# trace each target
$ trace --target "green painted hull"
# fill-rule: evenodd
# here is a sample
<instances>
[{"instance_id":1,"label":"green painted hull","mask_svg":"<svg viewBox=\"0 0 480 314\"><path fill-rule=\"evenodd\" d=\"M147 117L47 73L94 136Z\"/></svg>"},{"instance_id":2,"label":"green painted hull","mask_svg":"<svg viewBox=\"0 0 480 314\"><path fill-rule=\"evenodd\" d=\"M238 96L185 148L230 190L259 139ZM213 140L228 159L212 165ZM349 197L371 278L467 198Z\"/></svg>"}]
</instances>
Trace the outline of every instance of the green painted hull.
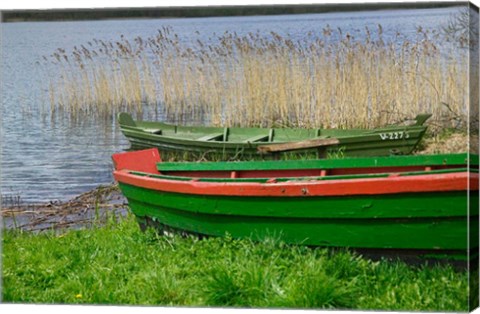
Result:
<instances>
[{"instance_id":1,"label":"green painted hull","mask_svg":"<svg viewBox=\"0 0 480 314\"><path fill-rule=\"evenodd\" d=\"M150 190L120 183L121 190L128 199L132 211L140 220L151 218L170 228L182 230L191 233L213 236L223 236L228 233L235 238L252 238L257 240L272 236L288 243L332 247L342 247L368 249L416 250L440 253L447 252L466 258L468 247L467 191L441 193L418 193L391 195L310 198L300 197L287 198L269 197L230 197L195 195L187 195ZM471 193L470 202L478 205L478 193Z\"/></svg>"},{"instance_id":2,"label":"green painted hull","mask_svg":"<svg viewBox=\"0 0 480 314\"><path fill-rule=\"evenodd\" d=\"M256 240L273 237L292 244L376 250L413 251L428 255L447 255L454 258L470 259L478 256L478 240L471 240L471 232L478 232L479 197L478 190L478 155L456 154L313 160L224 162L199 163L195 162L162 163L157 149L115 154L113 158L115 166L114 175L133 212L143 224L152 220L164 227L189 233L211 236L230 235L234 238L252 238Z\"/></svg>"},{"instance_id":3,"label":"green painted hull","mask_svg":"<svg viewBox=\"0 0 480 314\"><path fill-rule=\"evenodd\" d=\"M257 146L271 144L278 144L308 140L335 138L339 140L339 144L327 147L327 153L336 153L340 151L343 156L386 156L394 154L408 154L412 152L423 136L427 128L422 124L430 115L418 115L416 124L408 126L399 126L395 125L370 130L362 129L351 129L347 130L335 129L310 129L264 128L233 128L176 126L158 122L134 121L127 113L120 113L118 118L121 130L131 143L131 148L135 150L156 147L163 151L175 151L199 153L211 152L221 154L230 155L242 153L248 155L257 154ZM316 151L313 149L307 149L303 151Z\"/></svg>"}]
</instances>

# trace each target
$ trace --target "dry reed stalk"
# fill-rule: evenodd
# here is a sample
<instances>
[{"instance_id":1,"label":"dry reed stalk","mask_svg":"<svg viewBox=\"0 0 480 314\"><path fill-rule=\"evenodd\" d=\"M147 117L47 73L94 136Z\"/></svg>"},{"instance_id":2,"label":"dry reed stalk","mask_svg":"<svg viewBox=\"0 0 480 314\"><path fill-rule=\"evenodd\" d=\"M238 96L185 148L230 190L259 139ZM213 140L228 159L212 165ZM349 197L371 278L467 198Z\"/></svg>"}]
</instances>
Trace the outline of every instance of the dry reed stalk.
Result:
<instances>
[{"instance_id":1,"label":"dry reed stalk","mask_svg":"<svg viewBox=\"0 0 480 314\"><path fill-rule=\"evenodd\" d=\"M367 28L364 40L355 40L352 36L326 27L318 38L308 42L295 43L292 39L274 33L262 35L258 33L241 36L227 32L216 42L208 44L199 40L192 46L183 46L169 28L161 29L157 36L144 40L138 37L132 44L123 38L114 44L98 41L89 48L76 49L70 56L59 50L56 63L69 70L62 83L57 91L50 88L51 109L64 107L73 111L107 115L123 109L141 112L143 103L159 106L170 120L203 120L215 125L246 126L275 125L309 127L374 127L402 120L422 112L432 112L432 128L465 127L468 101L468 61L462 51L441 51L429 37L427 32L419 30L417 41L385 42L381 27L377 30L377 39Z\"/></svg>"}]
</instances>

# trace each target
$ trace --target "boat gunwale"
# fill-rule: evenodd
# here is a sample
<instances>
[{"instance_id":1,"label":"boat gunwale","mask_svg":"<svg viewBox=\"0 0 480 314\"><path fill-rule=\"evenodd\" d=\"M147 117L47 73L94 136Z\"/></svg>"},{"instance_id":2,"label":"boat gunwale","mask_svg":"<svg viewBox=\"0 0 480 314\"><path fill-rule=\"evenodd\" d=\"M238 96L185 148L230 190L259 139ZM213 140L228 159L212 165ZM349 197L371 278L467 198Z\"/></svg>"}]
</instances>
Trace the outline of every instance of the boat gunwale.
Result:
<instances>
[{"instance_id":1,"label":"boat gunwale","mask_svg":"<svg viewBox=\"0 0 480 314\"><path fill-rule=\"evenodd\" d=\"M406 193L439 192L468 190L468 180L478 181L478 173L472 174L467 171L461 172L433 174L423 174L412 176L392 176L380 178L357 179L290 181L282 182L272 181L263 183L253 182L207 182L196 180L187 180L189 181L154 178L132 174L130 169L114 170L114 176L117 182L153 190L176 193L189 194L236 196L288 197L299 196L311 197L320 196L375 195Z\"/></svg>"},{"instance_id":2,"label":"boat gunwale","mask_svg":"<svg viewBox=\"0 0 480 314\"><path fill-rule=\"evenodd\" d=\"M280 177L282 176L272 177L238 177L234 178L220 177L200 177L192 176L172 175L160 173L161 174L154 174L146 172L136 171L130 171L131 174L141 176L159 179L175 180L180 181L186 181L190 180L202 182L226 182L230 183L241 182L249 182L268 183L269 180L274 180L277 182L287 182L308 181L335 180L360 179L383 178L393 176L412 176L424 174L432 175L434 174L466 172L470 170L470 173L478 173L478 169L471 169L467 167L462 167L458 168L453 168L430 170L399 172L362 173L358 174L330 175L300 176ZM231 173L231 171L226 170L221 172Z\"/></svg>"},{"instance_id":3,"label":"boat gunwale","mask_svg":"<svg viewBox=\"0 0 480 314\"><path fill-rule=\"evenodd\" d=\"M226 129L257 131L278 130L301 130L314 131L316 132L324 130L335 131L362 132L373 133L378 130L384 130L386 131L394 129L417 129L421 130L428 127L424 124L431 116L431 114L418 114L415 118L406 120L404 121L411 121L412 124L401 125L402 122L395 124L396 123L386 125L381 127L368 129L369 128L350 128L346 129L336 128L304 128L300 127L294 128L270 127L251 127L219 126L204 126L182 125L169 123L158 121L149 121L133 120L132 116L125 112L120 112L117 119L121 128L127 128L139 130L151 125L161 126L172 129L182 128L183 129L194 129L216 130L221 131ZM127 116L129 122L125 122L121 116ZM418 119L422 122L420 124Z\"/></svg>"},{"instance_id":4,"label":"boat gunwale","mask_svg":"<svg viewBox=\"0 0 480 314\"><path fill-rule=\"evenodd\" d=\"M467 165L468 153L459 153L457 154L423 155L413 155L380 157L364 157L337 159L325 159L319 160L315 159L301 160L290 160L242 161L228 162L224 161L216 162L161 162L157 163L157 170L162 171L233 171L266 169L271 170L324 169L357 168L403 166L434 166L457 165ZM478 155L470 155L470 166L478 166L479 160Z\"/></svg>"}]
</instances>

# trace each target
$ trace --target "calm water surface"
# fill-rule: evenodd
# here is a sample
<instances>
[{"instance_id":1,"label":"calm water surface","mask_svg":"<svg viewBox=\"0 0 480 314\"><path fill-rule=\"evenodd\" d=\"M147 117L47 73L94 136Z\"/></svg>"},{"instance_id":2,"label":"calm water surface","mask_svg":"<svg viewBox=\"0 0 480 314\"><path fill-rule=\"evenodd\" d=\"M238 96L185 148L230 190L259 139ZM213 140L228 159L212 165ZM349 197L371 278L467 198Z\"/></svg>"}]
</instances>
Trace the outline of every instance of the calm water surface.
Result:
<instances>
[{"instance_id":1,"label":"calm water surface","mask_svg":"<svg viewBox=\"0 0 480 314\"><path fill-rule=\"evenodd\" d=\"M119 130L114 121L91 121L73 122L66 119L52 119L38 108L49 101L46 95L45 73L38 64L44 55L50 55L58 48L69 50L95 39L110 41L118 40L122 34L130 40L138 36L146 37L153 36L164 26L171 26L183 44L193 43L200 38L203 42L214 41L227 30L241 35L256 31L268 37L272 30L281 35L290 35L293 39L308 40L310 35L314 37L328 25L333 29L341 28L344 33L348 32L357 38L364 36L366 25L374 32L382 25L384 39L389 40L397 36L397 40L416 39L418 26L426 29L439 30L459 8L439 9L406 10L273 16L212 18L131 20L109 21L54 22L26 22L1 24L1 140L0 187L4 205L19 197L22 202L38 202L69 199L96 186L113 182L112 175L111 154L128 148L128 143ZM60 75L53 69L49 75Z\"/></svg>"}]
</instances>

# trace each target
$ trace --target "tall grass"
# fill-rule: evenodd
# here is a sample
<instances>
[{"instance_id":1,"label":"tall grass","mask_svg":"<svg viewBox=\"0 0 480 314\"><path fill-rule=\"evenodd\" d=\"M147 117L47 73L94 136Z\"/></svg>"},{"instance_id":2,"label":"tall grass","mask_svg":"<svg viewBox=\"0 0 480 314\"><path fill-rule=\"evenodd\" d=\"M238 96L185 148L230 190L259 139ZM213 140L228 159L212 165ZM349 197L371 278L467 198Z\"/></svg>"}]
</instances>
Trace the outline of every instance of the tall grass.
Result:
<instances>
[{"instance_id":1,"label":"tall grass","mask_svg":"<svg viewBox=\"0 0 480 314\"><path fill-rule=\"evenodd\" d=\"M365 28L361 41L339 29L334 30L327 26L316 34L308 33L308 39L298 40L272 32L267 34L253 33L242 35L226 32L216 39L182 42L169 26L159 30L156 36L144 39L139 37L131 41L122 36L117 42L94 40L69 52L59 49L45 61L54 63L64 74L50 83L51 111L66 110L75 114L80 113L110 115L120 110L136 111L140 115L146 107L163 114L171 121L205 120L214 125L243 126L261 126L278 125L308 127L373 127L402 120L422 112L433 113L433 124L442 127L466 127L468 101L468 60L464 52L436 46L439 34L418 28L416 40L408 41L400 34L389 40L384 38L382 26L375 29Z\"/></svg>"},{"instance_id":2,"label":"tall grass","mask_svg":"<svg viewBox=\"0 0 480 314\"><path fill-rule=\"evenodd\" d=\"M248 240L235 240L229 237L203 239L175 236L160 237L150 229L144 233L140 231L132 216L117 223L112 222L104 227L58 233L50 232L36 234L4 229L2 257L3 302L90 304L107 304L244 307L271 308L379 309L383 310L468 311L468 270L455 270L449 266L410 266L398 261L394 262L385 260L374 262L347 251L331 252L325 249L286 245L276 240L267 240L258 244Z\"/></svg>"}]
</instances>

